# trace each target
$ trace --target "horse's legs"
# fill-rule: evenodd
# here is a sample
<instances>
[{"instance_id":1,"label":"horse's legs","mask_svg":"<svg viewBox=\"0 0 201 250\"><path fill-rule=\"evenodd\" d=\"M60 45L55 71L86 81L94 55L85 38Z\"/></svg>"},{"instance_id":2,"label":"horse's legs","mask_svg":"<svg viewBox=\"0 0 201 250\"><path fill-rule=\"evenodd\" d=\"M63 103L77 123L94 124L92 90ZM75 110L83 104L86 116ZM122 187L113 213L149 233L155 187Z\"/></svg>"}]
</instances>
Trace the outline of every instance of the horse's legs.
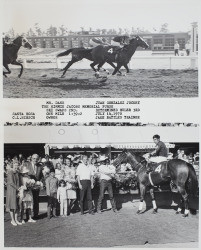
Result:
<instances>
[{"instance_id":1,"label":"horse's legs","mask_svg":"<svg viewBox=\"0 0 201 250\"><path fill-rule=\"evenodd\" d=\"M106 62L109 64L115 69L116 69L116 66L111 62ZM121 76L122 74L122 73L119 69L118 72Z\"/></svg>"},{"instance_id":2,"label":"horse's legs","mask_svg":"<svg viewBox=\"0 0 201 250\"><path fill-rule=\"evenodd\" d=\"M183 216L186 217L187 217L189 213L188 200L188 195L186 191L184 186L182 185L177 185L177 188L183 199L184 203L185 211Z\"/></svg>"},{"instance_id":3,"label":"horse's legs","mask_svg":"<svg viewBox=\"0 0 201 250\"><path fill-rule=\"evenodd\" d=\"M94 62L90 64L91 68L95 71L95 76L98 78L100 74L99 73L99 69L96 69L95 66L99 63L96 62ZM105 63L102 64L101 62L99 65L103 64L102 65Z\"/></svg>"},{"instance_id":4,"label":"horse's legs","mask_svg":"<svg viewBox=\"0 0 201 250\"><path fill-rule=\"evenodd\" d=\"M124 64L124 66L127 71L127 73L129 73L129 69L127 64Z\"/></svg>"},{"instance_id":5,"label":"horse's legs","mask_svg":"<svg viewBox=\"0 0 201 250\"><path fill-rule=\"evenodd\" d=\"M144 200L146 187L144 185L140 184L140 202L139 207L137 212L139 215L142 211L143 207L143 202Z\"/></svg>"},{"instance_id":6,"label":"horse's legs","mask_svg":"<svg viewBox=\"0 0 201 250\"><path fill-rule=\"evenodd\" d=\"M120 69L122 65L121 64L117 64L117 66L112 74L113 75L115 75Z\"/></svg>"},{"instance_id":7,"label":"horse's legs","mask_svg":"<svg viewBox=\"0 0 201 250\"><path fill-rule=\"evenodd\" d=\"M15 61L10 64L17 65L21 66L20 74L17 76L20 78L22 74L23 70L23 65L20 63L16 61Z\"/></svg>"},{"instance_id":8,"label":"horse's legs","mask_svg":"<svg viewBox=\"0 0 201 250\"><path fill-rule=\"evenodd\" d=\"M72 59L72 60L68 62L68 63L65 67L64 69L63 67L63 71L64 71L61 77L65 77L64 76L66 72L70 67L70 66L76 62L80 61L73 58Z\"/></svg>"},{"instance_id":9,"label":"horse's legs","mask_svg":"<svg viewBox=\"0 0 201 250\"><path fill-rule=\"evenodd\" d=\"M184 202L183 198L181 197L178 207L177 212L176 210L176 214L180 214L182 210L182 206Z\"/></svg>"},{"instance_id":10,"label":"horse's legs","mask_svg":"<svg viewBox=\"0 0 201 250\"><path fill-rule=\"evenodd\" d=\"M4 72L3 70L3 74L6 78L7 77L6 74L10 74L11 72L8 66L8 64L4 63L3 65L6 69L8 72Z\"/></svg>"},{"instance_id":11,"label":"horse's legs","mask_svg":"<svg viewBox=\"0 0 201 250\"><path fill-rule=\"evenodd\" d=\"M154 189L152 188L150 189L150 193L152 200L153 210L153 214L157 213L157 208L155 200Z\"/></svg>"}]
</instances>

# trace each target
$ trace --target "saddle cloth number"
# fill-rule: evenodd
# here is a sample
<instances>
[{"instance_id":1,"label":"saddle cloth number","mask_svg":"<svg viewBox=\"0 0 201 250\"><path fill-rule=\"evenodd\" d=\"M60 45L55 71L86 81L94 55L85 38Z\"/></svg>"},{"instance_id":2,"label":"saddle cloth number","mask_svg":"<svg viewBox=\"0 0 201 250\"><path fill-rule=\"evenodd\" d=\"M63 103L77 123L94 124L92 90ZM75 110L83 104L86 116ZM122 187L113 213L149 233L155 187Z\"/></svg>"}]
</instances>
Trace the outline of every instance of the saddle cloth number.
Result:
<instances>
[{"instance_id":1,"label":"saddle cloth number","mask_svg":"<svg viewBox=\"0 0 201 250\"><path fill-rule=\"evenodd\" d=\"M156 172L160 173L161 169L161 165L160 165L155 169L155 173Z\"/></svg>"},{"instance_id":2,"label":"saddle cloth number","mask_svg":"<svg viewBox=\"0 0 201 250\"><path fill-rule=\"evenodd\" d=\"M113 52L113 48L110 48L107 52L112 54Z\"/></svg>"}]
</instances>

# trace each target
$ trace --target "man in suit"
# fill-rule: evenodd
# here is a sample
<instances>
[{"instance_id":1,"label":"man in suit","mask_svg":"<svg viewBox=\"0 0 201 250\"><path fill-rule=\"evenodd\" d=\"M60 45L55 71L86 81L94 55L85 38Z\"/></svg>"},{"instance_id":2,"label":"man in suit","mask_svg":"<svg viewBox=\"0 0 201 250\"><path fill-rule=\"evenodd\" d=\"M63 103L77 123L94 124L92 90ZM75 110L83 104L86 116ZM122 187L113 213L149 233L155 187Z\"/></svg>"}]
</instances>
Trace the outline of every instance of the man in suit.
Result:
<instances>
[{"instance_id":1,"label":"man in suit","mask_svg":"<svg viewBox=\"0 0 201 250\"><path fill-rule=\"evenodd\" d=\"M33 154L31 160L31 162L25 162L25 164L24 164L29 170L28 174L30 177L30 178L35 180L36 181L41 181L41 180L43 176L43 172L42 174L43 167L39 162L39 156L37 154ZM36 219L38 218L39 208L39 194L40 190L32 190L33 198L33 206L34 218Z\"/></svg>"}]
</instances>

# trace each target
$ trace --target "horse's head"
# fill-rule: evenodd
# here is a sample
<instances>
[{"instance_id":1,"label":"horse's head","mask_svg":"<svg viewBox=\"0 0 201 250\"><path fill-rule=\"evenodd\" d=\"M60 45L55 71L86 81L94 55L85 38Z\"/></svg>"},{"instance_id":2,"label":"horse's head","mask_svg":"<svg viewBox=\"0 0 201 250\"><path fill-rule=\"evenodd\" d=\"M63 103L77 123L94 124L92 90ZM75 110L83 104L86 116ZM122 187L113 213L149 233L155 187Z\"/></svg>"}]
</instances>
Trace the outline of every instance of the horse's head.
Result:
<instances>
[{"instance_id":1,"label":"horse's head","mask_svg":"<svg viewBox=\"0 0 201 250\"><path fill-rule=\"evenodd\" d=\"M150 46L139 36L135 36L137 37L130 39L130 44L136 43L137 45L138 46L146 49Z\"/></svg>"},{"instance_id":2,"label":"horse's head","mask_svg":"<svg viewBox=\"0 0 201 250\"><path fill-rule=\"evenodd\" d=\"M26 37L22 36L20 36L16 38L13 42L13 44L14 44L25 47L26 48L31 49L32 47L32 46L29 42Z\"/></svg>"}]
</instances>

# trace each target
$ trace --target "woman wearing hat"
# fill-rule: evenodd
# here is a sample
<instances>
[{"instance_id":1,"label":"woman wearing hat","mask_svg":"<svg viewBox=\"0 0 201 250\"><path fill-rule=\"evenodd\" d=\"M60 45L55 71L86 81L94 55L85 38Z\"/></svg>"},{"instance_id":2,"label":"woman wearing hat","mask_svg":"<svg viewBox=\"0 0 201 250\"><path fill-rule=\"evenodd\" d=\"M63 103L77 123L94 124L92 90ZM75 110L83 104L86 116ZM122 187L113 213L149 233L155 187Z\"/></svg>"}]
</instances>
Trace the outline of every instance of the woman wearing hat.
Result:
<instances>
[{"instance_id":1,"label":"woman wearing hat","mask_svg":"<svg viewBox=\"0 0 201 250\"><path fill-rule=\"evenodd\" d=\"M17 195L19 187L19 177L18 172L19 164L17 161L12 163L7 175L7 183L6 202L6 211L10 212L11 222L11 224L14 226L21 225L23 224L19 222L17 218L18 214L17 215L18 206L18 202Z\"/></svg>"},{"instance_id":2,"label":"woman wearing hat","mask_svg":"<svg viewBox=\"0 0 201 250\"><path fill-rule=\"evenodd\" d=\"M28 190L26 186L27 182L29 182L30 178L28 174L29 173L29 169L25 167L23 167L20 173L21 175L21 185L19 193L20 200L21 218L22 224L26 224L25 223L23 216L24 218L24 212L26 212L26 214L28 217L28 222L35 223L36 221L32 219L33 201L33 199L32 190Z\"/></svg>"}]
</instances>

